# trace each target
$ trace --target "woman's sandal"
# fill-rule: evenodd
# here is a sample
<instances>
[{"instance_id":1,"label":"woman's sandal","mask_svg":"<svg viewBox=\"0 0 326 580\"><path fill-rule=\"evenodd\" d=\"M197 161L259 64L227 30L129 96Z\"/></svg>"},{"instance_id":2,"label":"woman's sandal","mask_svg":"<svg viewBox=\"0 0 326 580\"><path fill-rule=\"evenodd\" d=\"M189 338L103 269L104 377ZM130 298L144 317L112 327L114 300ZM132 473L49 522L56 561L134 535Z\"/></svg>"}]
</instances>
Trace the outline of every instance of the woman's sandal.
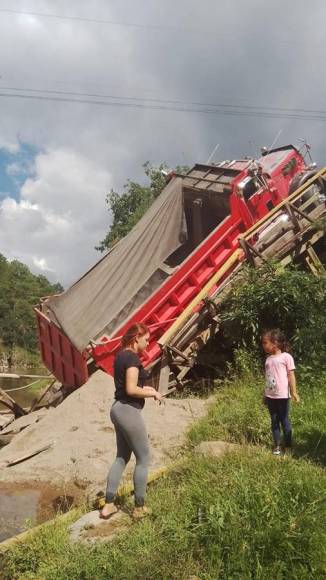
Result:
<instances>
[{"instance_id":1,"label":"woman's sandal","mask_svg":"<svg viewBox=\"0 0 326 580\"><path fill-rule=\"evenodd\" d=\"M137 521L144 518L149 516L152 515L152 510L146 506L139 506L135 507L134 508L132 514L132 518Z\"/></svg>"},{"instance_id":2,"label":"woman's sandal","mask_svg":"<svg viewBox=\"0 0 326 580\"><path fill-rule=\"evenodd\" d=\"M113 504L113 505L109 512L103 514L103 509L104 511L107 504L106 503L100 511L99 516L101 519L108 520L111 516L115 514L119 511L117 507Z\"/></svg>"}]
</instances>

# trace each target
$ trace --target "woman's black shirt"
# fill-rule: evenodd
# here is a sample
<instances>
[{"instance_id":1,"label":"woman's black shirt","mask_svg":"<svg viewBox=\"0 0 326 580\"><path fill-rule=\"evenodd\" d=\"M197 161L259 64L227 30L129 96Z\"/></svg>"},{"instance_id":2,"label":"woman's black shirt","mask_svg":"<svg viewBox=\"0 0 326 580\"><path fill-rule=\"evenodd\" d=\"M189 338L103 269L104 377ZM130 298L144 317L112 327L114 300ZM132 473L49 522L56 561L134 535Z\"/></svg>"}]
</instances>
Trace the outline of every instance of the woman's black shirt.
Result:
<instances>
[{"instance_id":1,"label":"woman's black shirt","mask_svg":"<svg viewBox=\"0 0 326 580\"><path fill-rule=\"evenodd\" d=\"M133 367L137 367L139 370L139 374L137 386L143 388L148 377L148 374L142 365L139 356L135 353L129 350L121 350L115 358L114 365L115 397L115 399L124 403L127 403L139 409L143 408L145 403L144 399L129 396L126 391L126 373L128 368Z\"/></svg>"}]
</instances>

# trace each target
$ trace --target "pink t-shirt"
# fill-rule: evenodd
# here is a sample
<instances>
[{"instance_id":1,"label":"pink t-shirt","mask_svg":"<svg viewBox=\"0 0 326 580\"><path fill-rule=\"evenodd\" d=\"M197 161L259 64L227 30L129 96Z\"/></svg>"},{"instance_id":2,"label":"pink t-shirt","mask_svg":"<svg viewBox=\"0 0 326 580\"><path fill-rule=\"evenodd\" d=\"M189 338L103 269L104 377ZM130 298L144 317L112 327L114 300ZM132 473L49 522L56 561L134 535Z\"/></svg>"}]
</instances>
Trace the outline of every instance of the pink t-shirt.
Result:
<instances>
[{"instance_id":1,"label":"pink t-shirt","mask_svg":"<svg viewBox=\"0 0 326 580\"><path fill-rule=\"evenodd\" d=\"M276 355L269 355L266 360L265 365L265 376L266 380L265 387L265 396L273 399L284 398L290 398L289 384L288 377L288 372L294 370L295 366L293 358L289 353L283 352Z\"/></svg>"}]
</instances>

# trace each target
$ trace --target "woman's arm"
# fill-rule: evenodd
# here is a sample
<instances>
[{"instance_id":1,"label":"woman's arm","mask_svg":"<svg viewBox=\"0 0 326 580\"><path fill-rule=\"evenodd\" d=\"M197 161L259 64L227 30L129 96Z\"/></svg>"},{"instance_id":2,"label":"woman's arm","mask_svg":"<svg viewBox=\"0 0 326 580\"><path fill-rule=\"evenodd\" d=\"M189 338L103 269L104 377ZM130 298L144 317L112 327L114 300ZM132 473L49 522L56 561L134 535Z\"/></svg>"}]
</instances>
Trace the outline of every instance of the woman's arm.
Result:
<instances>
[{"instance_id":1,"label":"woman's arm","mask_svg":"<svg viewBox=\"0 0 326 580\"><path fill-rule=\"evenodd\" d=\"M300 398L298 393L297 390L295 373L292 369L292 371L288 371L288 379L289 383L290 391L291 396L295 402L300 402Z\"/></svg>"},{"instance_id":2,"label":"woman's arm","mask_svg":"<svg viewBox=\"0 0 326 580\"><path fill-rule=\"evenodd\" d=\"M142 388L137 385L138 381L139 373L139 369L136 367L129 367L126 372L126 391L128 395L133 397L140 398L148 398L153 397L157 398L158 392L154 388L147 386Z\"/></svg>"}]
</instances>

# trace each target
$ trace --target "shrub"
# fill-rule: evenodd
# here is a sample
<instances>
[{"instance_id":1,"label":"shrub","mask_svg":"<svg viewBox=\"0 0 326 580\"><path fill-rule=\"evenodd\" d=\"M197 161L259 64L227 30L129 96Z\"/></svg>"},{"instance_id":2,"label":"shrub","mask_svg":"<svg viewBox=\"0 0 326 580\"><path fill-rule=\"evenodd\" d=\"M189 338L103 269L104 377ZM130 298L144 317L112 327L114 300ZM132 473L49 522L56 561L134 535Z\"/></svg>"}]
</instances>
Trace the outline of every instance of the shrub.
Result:
<instances>
[{"instance_id":1,"label":"shrub","mask_svg":"<svg viewBox=\"0 0 326 580\"><path fill-rule=\"evenodd\" d=\"M284 331L292 344L296 360L316 366L325 366L326 341L326 277L318 277L294 267L285 269L281 266L274 263L269 263L258 269L245 268L243 282L235 287L221 306L222 329L226 339L233 348L243 347L256 350L260 340L260 336L264 328L279 327Z\"/></svg>"}]
</instances>

